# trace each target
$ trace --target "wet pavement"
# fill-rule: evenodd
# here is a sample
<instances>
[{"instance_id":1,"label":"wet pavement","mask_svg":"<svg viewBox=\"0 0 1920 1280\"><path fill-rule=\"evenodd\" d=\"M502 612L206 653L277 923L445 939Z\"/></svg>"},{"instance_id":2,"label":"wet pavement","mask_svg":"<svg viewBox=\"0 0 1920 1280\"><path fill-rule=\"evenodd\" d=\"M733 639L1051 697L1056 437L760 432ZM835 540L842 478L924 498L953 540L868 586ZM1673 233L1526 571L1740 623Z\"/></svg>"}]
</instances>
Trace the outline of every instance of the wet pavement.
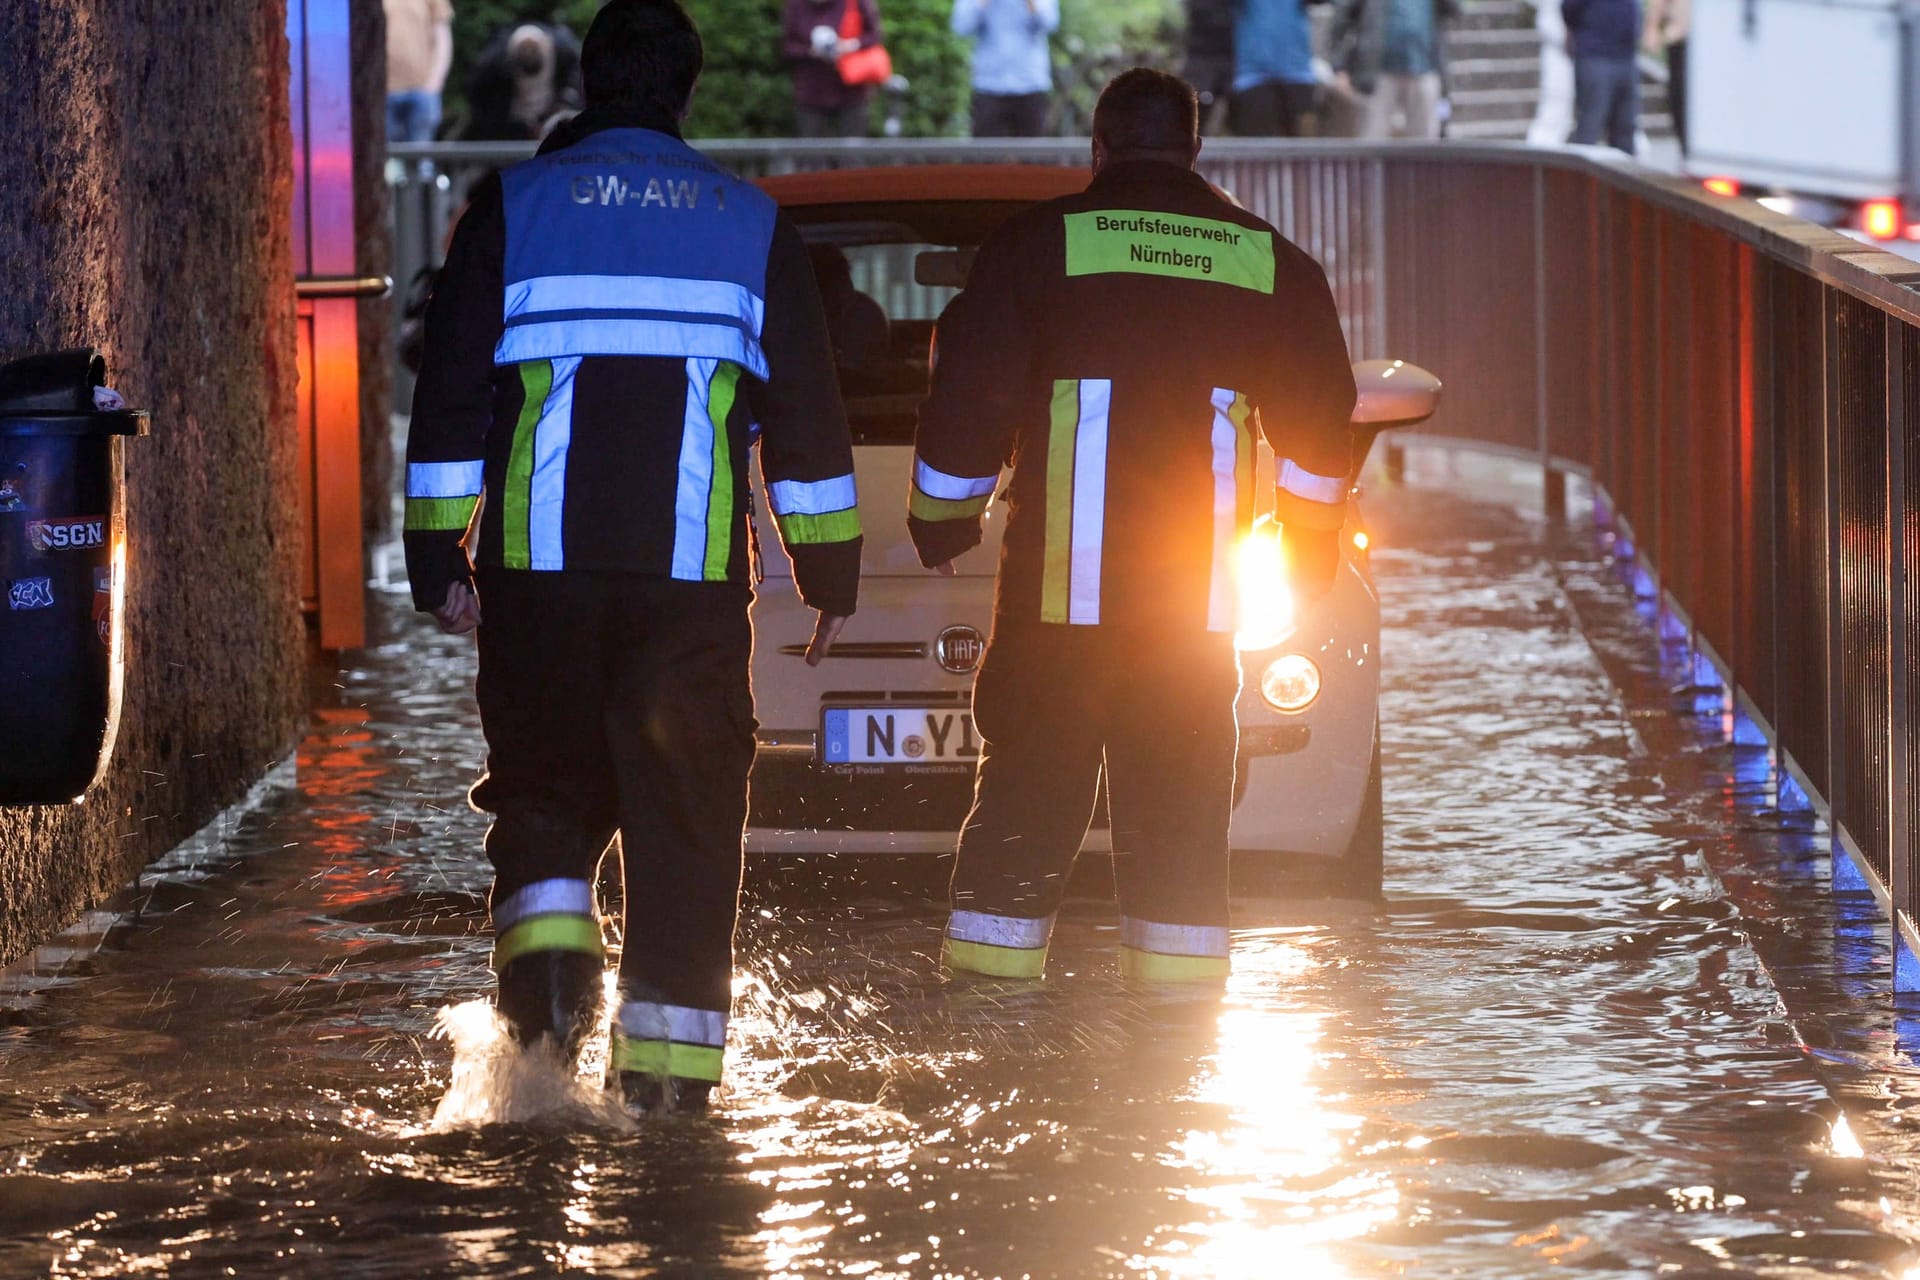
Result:
<instances>
[{"instance_id":1,"label":"wet pavement","mask_svg":"<svg viewBox=\"0 0 1920 1280\"><path fill-rule=\"evenodd\" d=\"M100 947L59 945L0 985L0 1275L1288 1276L1439 1275L1920 1276L1918 1139L1906 1119L1920 1082L1894 1042L1885 930L1862 900L1829 892L1824 839L1805 816L1770 811L1765 750L1735 746L1716 692L1691 687L1685 655L1657 634L1579 519L1563 530L1498 500L1525 491L1503 465L1417 450L1404 488L1375 487L1369 505L1384 612L1387 905L1237 903L1234 976L1223 998L1153 996L1117 979L1110 903L1077 899L1064 914L1045 985L946 983L935 964L941 913L921 883L805 889L805 875L757 876L741 942L730 1078L712 1116L628 1124L591 1088L504 1052L490 1021L479 819L461 797L480 752L466 645L416 624L394 591L376 609L377 642L323 694L292 785L142 878L136 915L116 922Z\"/></svg>"}]
</instances>

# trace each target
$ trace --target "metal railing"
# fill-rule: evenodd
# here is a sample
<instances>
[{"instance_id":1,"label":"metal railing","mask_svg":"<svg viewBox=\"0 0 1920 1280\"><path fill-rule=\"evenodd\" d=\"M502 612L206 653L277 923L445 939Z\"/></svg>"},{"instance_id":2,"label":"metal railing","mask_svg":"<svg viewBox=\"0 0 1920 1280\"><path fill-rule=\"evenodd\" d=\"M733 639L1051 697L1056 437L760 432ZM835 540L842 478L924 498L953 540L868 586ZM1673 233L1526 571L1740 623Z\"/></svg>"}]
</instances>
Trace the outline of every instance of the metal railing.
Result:
<instances>
[{"instance_id":1,"label":"metal railing","mask_svg":"<svg viewBox=\"0 0 1920 1280\"><path fill-rule=\"evenodd\" d=\"M1773 752L1782 804L1804 798L1829 813L1838 878L1855 869L1886 906L1907 949L1897 983L1920 990L1920 743L1920 577L1920 325L1920 267L1822 229L1595 152L1488 145L1379 145L1209 140L1201 170L1317 257L1333 281L1355 357L1395 355L1434 369L1449 389L1430 431L1538 458L1553 506L1570 471L1590 477L1616 542ZM1026 142L703 142L715 159L749 176L799 169L950 162L1084 163L1085 144L1040 139ZM395 149L403 182L399 279L436 249L447 210L476 171L525 152L459 145Z\"/></svg>"}]
</instances>

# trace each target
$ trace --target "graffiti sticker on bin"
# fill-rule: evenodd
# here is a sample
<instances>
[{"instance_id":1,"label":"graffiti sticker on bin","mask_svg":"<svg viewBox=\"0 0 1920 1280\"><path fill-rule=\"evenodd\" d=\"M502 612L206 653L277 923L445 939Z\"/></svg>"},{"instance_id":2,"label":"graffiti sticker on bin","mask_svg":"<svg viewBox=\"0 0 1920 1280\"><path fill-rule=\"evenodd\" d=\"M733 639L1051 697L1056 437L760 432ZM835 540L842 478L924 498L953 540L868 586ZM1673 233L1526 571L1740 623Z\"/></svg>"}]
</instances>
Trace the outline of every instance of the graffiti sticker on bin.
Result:
<instances>
[{"instance_id":1,"label":"graffiti sticker on bin","mask_svg":"<svg viewBox=\"0 0 1920 1280\"><path fill-rule=\"evenodd\" d=\"M30 521L26 527L29 544L35 551L42 552L94 549L106 546L108 518L104 516L68 517Z\"/></svg>"},{"instance_id":2,"label":"graffiti sticker on bin","mask_svg":"<svg viewBox=\"0 0 1920 1280\"><path fill-rule=\"evenodd\" d=\"M17 611L50 608L55 604L51 579L46 577L12 579L8 585L8 601L10 609Z\"/></svg>"}]
</instances>

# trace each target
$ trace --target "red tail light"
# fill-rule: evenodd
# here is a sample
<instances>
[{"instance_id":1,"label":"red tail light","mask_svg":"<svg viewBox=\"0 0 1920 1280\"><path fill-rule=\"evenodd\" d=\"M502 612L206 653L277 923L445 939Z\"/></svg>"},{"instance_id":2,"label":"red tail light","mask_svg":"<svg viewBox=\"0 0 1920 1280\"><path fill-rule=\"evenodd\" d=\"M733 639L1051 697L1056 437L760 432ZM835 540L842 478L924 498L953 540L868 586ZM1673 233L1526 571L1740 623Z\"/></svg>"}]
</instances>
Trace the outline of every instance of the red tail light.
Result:
<instances>
[{"instance_id":1,"label":"red tail light","mask_svg":"<svg viewBox=\"0 0 1920 1280\"><path fill-rule=\"evenodd\" d=\"M1898 200L1873 200L1861 206L1860 224L1863 231L1874 240L1893 240L1901 234L1904 224L1903 210Z\"/></svg>"},{"instance_id":2,"label":"red tail light","mask_svg":"<svg viewBox=\"0 0 1920 1280\"><path fill-rule=\"evenodd\" d=\"M1711 177L1704 180L1703 184L1706 190L1715 195L1726 197L1732 197L1740 195L1740 186L1736 179L1724 177Z\"/></svg>"}]
</instances>

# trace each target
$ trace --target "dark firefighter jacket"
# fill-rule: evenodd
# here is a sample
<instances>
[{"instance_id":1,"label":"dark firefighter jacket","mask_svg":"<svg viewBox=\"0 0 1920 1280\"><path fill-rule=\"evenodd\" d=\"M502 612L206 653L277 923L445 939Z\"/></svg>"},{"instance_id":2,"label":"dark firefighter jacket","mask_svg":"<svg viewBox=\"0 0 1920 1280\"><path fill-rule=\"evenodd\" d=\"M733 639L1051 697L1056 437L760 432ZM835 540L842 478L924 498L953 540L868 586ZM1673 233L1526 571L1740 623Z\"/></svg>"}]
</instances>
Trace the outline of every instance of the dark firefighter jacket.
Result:
<instances>
[{"instance_id":1,"label":"dark firefighter jacket","mask_svg":"<svg viewBox=\"0 0 1920 1280\"><path fill-rule=\"evenodd\" d=\"M459 225L431 300L407 452L406 554L416 607L433 610L468 572L468 548L481 565L519 569L619 571L678 580L744 582L749 578L747 457L757 436L775 524L793 560L798 591L813 608L845 616L855 608L861 539L849 433L816 284L800 236L763 193L702 158L661 118L613 117L591 109L557 132L535 158L482 182Z\"/></svg>"},{"instance_id":2,"label":"dark firefighter jacket","mask_svg":"<svg viewBox=\"0 0 1920 1280\"><path fill-rule=\"evenodd\" d=\"M935 374L918 425L909 525L923 564L940 564L979 542L982 516L1004 465L1013 465L995 618L1073 624L1121 624L1229 631L1234 628L1233 556L1253 516L1255 433L1264 431L1278 462L1275 516L1288 528L1329 533L1344 522L1351 472L1350 418L1356 395L1346 348L1326 276L1311 258L1183 167L1139 160L1110 165L1082 193L1037 206L1012 218L981 248L964 290L939 322Z\"/></svg>"}]
</instances>

